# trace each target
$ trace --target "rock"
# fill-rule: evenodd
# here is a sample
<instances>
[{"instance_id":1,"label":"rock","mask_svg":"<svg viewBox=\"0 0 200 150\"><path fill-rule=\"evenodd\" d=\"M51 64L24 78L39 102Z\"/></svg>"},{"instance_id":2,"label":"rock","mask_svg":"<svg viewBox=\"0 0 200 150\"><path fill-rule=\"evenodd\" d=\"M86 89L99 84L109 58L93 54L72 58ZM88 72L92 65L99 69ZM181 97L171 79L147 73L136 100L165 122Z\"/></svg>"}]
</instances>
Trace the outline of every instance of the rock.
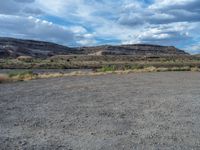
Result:
<instances>
[{"instance_id":1,"label":"rock","mask_svg":"<svg viewBox=\"0 0 200 150\"><path fill-rule=\"evenodd\" d=\"M30 56L34 58L45 58L50 56L59 55L66 55L79 53L80 52L75 49L53 43L40 41L28 40L26 40L10 38L2 38L4 37L0 38L0 58L8 58L6 57L16 58L19 56Z\"/></svg>"},{"instance_id":2,"label":"rock","mask_svg":"<svg viewBox=\"0 0 200 150\"><path fill-rule=\"evenodd\" d=\"M26 62L30 62L34 59L30 56L20 56L16 58L18 59L18 60Z\"/></svg>"},{"instance_id":3,"label":"rock","mask_svg":"<svg viewBox=\"0 0 200 150\"><path fill-rule=\"evenodd\" d=\"M110 46L103 46L89 47L85 47L79 48L87 54L90 55L97 55L95 56L104 55L127 55L144 56L160 56L180 55L190 55L182 50L178 49L173 46L162 46L158 45L140 44L131 44L133 45L128 45Z\"/></svg>"},{"instance_id":4,"label":"rock","mask_svg":"<svg viewBox=\"0 0 200 150\"><path fill-rule=\"evenodd\" d=\"M183 55L189 55L189 54L183 51L172 46L162 46L156 45L142 44L120 45L116 46L106 45L90 47L82 47L72 48L65 46L59 45L54 43L39 41L30 40L26 40L10 38L2 38L4 37L0 38L0 58L16 58L20 56L29 56L35 58L45 58L57 55L92 55L96 56L111 55L124 55L145 56L162 56Z\"/></svg>"}]
</instances>

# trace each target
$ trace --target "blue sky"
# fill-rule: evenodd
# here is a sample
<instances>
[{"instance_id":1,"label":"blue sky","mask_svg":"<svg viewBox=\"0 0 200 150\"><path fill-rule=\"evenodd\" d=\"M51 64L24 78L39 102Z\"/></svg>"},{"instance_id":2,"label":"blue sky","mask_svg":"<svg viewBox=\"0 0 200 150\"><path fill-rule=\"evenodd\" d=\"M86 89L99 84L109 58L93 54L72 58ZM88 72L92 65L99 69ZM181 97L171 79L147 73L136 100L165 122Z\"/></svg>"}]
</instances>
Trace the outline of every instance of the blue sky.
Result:
<instances>
[{"instance_id":1,"label":"blue sky","mask_svg":"<svg viewBox=\"0 0 200 150\"><path fill-rule=\"evenodd\" d=\"M88 46L106 44L114 44L112 45L127 44L142 43L166 45L172 45L185 50L191 53L200 53L200 0L5 0L0 2L0 36L5 37L13 37L20 38L41 40L55 42L69 46Z\"/></svg>"}]
</instances>

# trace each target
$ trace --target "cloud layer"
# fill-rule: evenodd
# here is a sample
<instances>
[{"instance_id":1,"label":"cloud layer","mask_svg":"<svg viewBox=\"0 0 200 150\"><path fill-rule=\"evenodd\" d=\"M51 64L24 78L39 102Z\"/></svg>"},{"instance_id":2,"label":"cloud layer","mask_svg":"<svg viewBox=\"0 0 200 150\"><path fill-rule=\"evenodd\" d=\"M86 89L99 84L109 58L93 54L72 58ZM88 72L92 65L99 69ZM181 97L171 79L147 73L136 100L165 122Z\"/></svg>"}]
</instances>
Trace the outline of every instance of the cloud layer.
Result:
<instances>
[{"instance_id":1,"label":"cloud layer","mask_svg":"<svg viewBox=\"0 0 200 150\"><path fill-rule=\"evenodd\" d=\"M118 0L120 1L112 0L44 0L7 0L2 2L1 1L0 10L0 36L7 36L21 38L27 38L51 41L71 46L89 45L110 44L119 44L146 43L166 45L173 45L193 53L199 53L199 45L200 33L199 29L200 23L200 0Z\"/></svg>"}]
</instances>

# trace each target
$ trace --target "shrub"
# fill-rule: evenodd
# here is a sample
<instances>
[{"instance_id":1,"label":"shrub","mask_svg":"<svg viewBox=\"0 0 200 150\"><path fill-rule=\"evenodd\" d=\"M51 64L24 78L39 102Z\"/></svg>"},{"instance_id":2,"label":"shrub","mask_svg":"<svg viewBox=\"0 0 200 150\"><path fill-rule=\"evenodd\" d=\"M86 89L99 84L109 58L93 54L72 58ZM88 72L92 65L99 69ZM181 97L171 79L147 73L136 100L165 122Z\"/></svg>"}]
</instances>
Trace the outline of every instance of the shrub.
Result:
<instances>
[{"instance_id":1,"label":"shrub","mask_svg":"<svg viewBox=\"0 0 200 150\"><path fill-rule=\"evenodd\" d=\"M103 66L100 70L101 72L105 72L116 71L117 69L118 68L114 65L109 65L107 66Z\"/></svg>"},{"instance_id":2,"label":"shrub","mask_svg":"<svg viewBox=\"0 0 200 150\"><path fill-rule=\"evenodd\" d=\"M8 82L9 81L9 77L7 75L1 74L0 75L0 83Z\"/></svg>"},{"instance_id":3,"label":"shrub","mask_svg":"<svg viewBox=\"0 0 200 150\"><path fill-rule=\"evenodd\" d=\"M10 78L18 80L28 80L33 78L37 75L35 74L31 71L16 71L14 72L10 72L8 75Z\"/></svg>"},{"instance_id":4,"label":"shrub","mask_svg":"<svg viewBox=\"0 0 200 150\"><path fill-rule=\"evenodd\" d=\"M134 70L134 69L138 70L136 69L144 69L144 67L145 66L141 65L135 64L137 65L134 65L130 68Z\"/></svg>"},{"instance_id":5,"label":"shrub","mask_svg":"<svg viewBox=\"0 0 200 150\"><path fill-rule=\"evenodd\" d=\"M18 59L16 60L27 62L32 62L33 60L34 59L30 56L20 56L16 58Z\"/></svg>"}]
</instances>

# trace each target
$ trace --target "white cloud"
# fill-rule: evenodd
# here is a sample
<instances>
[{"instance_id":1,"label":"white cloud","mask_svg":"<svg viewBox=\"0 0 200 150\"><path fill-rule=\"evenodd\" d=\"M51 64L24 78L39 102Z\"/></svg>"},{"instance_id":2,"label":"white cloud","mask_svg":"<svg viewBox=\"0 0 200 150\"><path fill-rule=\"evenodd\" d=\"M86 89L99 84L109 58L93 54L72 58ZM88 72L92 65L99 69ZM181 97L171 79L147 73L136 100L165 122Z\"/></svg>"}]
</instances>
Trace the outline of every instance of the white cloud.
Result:
<instances>
[{"instance_id":1,"label":"white cloud","mask_svg":"<svg viewBox=\"0 0 200 150\"><path fill-rule=\"evenodd\" d=\"M187 45L187 46L182 49L184 49L188 52L190 52L192 54L200 54L200 42L197 42L197 43L189 45Z\"/></svg>"},{"instance_id":2,"label":"white cloud","mask_svg":"<svg viewBox=\"0 0 200 150\"><path fill-rule=\"evenodd\" d=\"M155 0L150 3L144 3L144 1L136 0L108 0L44 0L8 0L1 2L0 13L6 16L1 15L0 19L2 19L0 23L1 31L0 30L1 36L8 34L8 36L16 36L34 38L38 39L49 40L72 45L86 45L105 44L112 43L116 44L127 43L148 43L166 45L173 45L181 47L185 47L186 44L190 44L197 41L200 33L199 29L200 21L200 0ZM48 16L53 17L53 19L48 19ZM31 14L32 18L28 18Z\"/></svg>"},{"instance_id":3,"label":"white cloud","mask_svg":"<svg viewBox=\"0 0 200 150\"><path fill-rule=\"evenodd\" d=\"M79 41L78 40L78 44L80 44L82 46L94 46L96 43L96 41L92 39L84 39Z\"/></svg>"},{"instance_id":4,"label":"white cloud","mask_svg":"<svg viewBox=\"0 0 200 150\"><path fill-rule=\"evenodd\" d=\"M80 26L67 27L65 26L58 25L48 21L39 19L32 16L26 17L17 16L9 15L0 15L0 26L1 30L0 32L1 36L6 36L19 38L18 36L20 36L20 38L26 38L32 39L43 40L60 43L60 44L71 45L71 46L78 45L83 44L81 45L88 44L92 45L96 42L93 38L93 34L88 33L86 29Z\"/></svg>"},{"instance_id":5,"label":"white cloud","mask_svg":"<svg viewBox=\"0 0 200 150\"><path fill-rule=\"evenodd\" d=\"M50 41L58 42L69 43L73 42L74 36L73 32L64 28L65 27L60 26L44 20L37 19L33 17L25 17L6 15L0 15L0 24L1 32L0 30L1 36L11 36L17 37L14 35L21 35L21 38L30 38L44 40L44 39Z\"/></svg>"},{"instance_id":6,"label":"white cloud","mask_svg":"<svg viewBox=\"0 0 200 150\"><path fill-rule=\"evenodd\" d=\"M149 7L149 8L154 9L161 9L173 6L173 7L178 6L182 6L192 2L196 0L155 0L154 4Z\"/></svg>"},{"instance_id":7,"label":"white cloud","mask_svg":"<svg viewBox=\"0 0 200 150\"><path fill-rule=\"evenodd\" d=\"M34 0L4 0L6 1L1 1L0 8L0 14L18 15L19 15L23 16L28 14L28 15L32 14L33 15L40 15L44 13L39 7L38 9L34 2L36 1Z\"/></svg>"},{"instance_id":8,"label":"white cloud","mask_svg":"<svg viewBox=\"0 0 200 150\"><path fill-rule=\"evenodd\" d=\"M200 54L200 43L199 43L196 45L191 46L191 48L187 48L190 50L188 51L194 54Z\"/></svg>"}]
</instances>

